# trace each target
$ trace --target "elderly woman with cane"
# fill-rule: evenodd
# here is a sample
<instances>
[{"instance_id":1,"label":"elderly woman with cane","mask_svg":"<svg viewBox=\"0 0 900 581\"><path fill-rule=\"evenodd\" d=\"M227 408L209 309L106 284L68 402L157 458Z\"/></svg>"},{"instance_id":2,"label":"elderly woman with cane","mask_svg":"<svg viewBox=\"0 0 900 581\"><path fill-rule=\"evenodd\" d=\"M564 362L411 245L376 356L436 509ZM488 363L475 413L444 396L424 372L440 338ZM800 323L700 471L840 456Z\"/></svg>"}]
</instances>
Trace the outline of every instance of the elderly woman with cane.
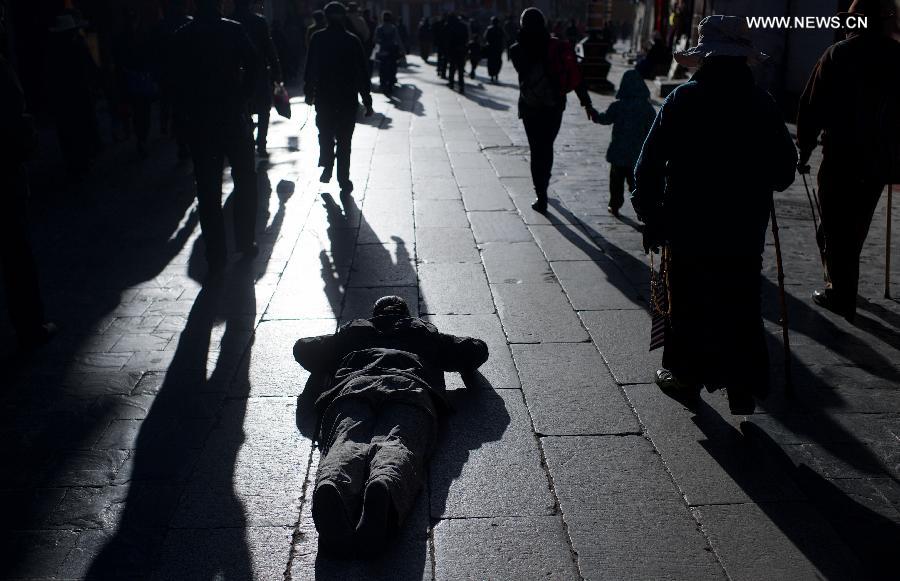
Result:
<instances>
[{"instance_id":1,"label":"elderly woman with cane","mask_svg":"<svg viewBox=\"0 0 900 581\"><path fill-rule=\"evenodd\" d=\"M753 414L756 398L766 397L769 387L768 358L761 316L760 291L762 256L774 190L782 191L793 183L797 154L783 119L773 99L755 83L750 66L767 57L753 47L745 18L713 15L699 23L699 45L674 55L681 65L699 67L690 81L677 88L665 101L652 126L635 169L636 188L631 201L644 226L644 247L651 252L665 245L669 306L664 339L663 368L656 372L656 382L663 391L681 401L696 400L703 385L710 391L725 387L732 414Z\"/></svg>"}]
</instances>

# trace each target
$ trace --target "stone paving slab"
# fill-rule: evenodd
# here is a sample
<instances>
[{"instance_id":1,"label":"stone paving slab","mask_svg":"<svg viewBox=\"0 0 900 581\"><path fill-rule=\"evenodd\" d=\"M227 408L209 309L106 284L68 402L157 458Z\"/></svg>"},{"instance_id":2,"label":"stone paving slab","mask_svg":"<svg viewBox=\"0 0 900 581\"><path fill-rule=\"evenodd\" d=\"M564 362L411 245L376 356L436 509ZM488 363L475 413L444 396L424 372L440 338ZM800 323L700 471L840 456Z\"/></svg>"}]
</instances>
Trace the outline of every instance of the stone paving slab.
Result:
<instances>
[{"instance_id":1,"label":"stone paving slab","mask_svg":"<svg viewBox=\"0 0 900 581\"><path fill-rule=\"evenodd\" d=\"M550 267L537 245L532 242L518 242L514 243L500 242L481 244L481 254L487 276L490 283L512 283L526 282L530 283L553 282L554 276Z\"/></svg>"},{"instance_id":2,"label":"stone paving slab","mask_svg":"<svg viewBox=\"0 0 900 581\"><path fill-rule=\"evenodd\" d=\"M480 262L480 257L471 230L467 227L452 228L434 227L418 227L416 231L416 255L418 261L428 263Z\"/></svg>"},{"instance_id":3,"label":"stone paving slab","mask_svg":"<svg viewBox=\"0 0 900 581\"><path fill-rule=\"evenodd\" d=\"M475 186L467 186L460 189L466 210L470 212L477 211L501 211L514 210L515 207L505 189L495 181Z\"/></svg>"},{"instance_id":4,"label":"stone paving slab","mask_svg":"<svg viewBox=\"0 0 900 581\"><path fill-rule=\"evenodd\" d=\"M441 427L441 437L431 463L430 476L431 518L453 518L552 515L554 502L541 461L536 439L531 431L527 408L518 390L479 389L462 393L454 392L452 402L455 410Z\"/></svg>"},{"instance_id":5,"label":"stone paving slab","mask_svg":"<svg viewBox=\"0 0 900 581\"><path fill-rule=\"evenodd\" d=\"M742 504L703 507L695 509L711 542L714 551L721 561L729 578L738 580L767 578L776 579L855 579L862 571L861 566L842 544L828 524L805 503L768 505Z\"/></svg>"},{"instance_id":6,"label":"stone paving slab","mask_svg":"<svg viewBox=\"0 0 900 581\"><path fill-rule=\"evenodd\" d=\"M560 342L580 342L588 340L588 335L580 325L575 314L558 284L554 283L492 284L491 289L494 294L497 309L509 343Z\"/></svg>"},{"instance_id":7,"label":"stone paving slab","mask_svg":"<svg viewBox=\"0 0 900 581\"><path fill-rule=\"evenodd\" d=\"M517 368L521 376L524 395L534 422L535 431L541 435L583 435L640 433L641 429L621 390L615 383L596 348L590 343L560 344L513 345L512 349Z\"/></svg>"},{"instance_id":8,"label":"stone paving slab","mask_svg":"<svg viewBox=\"0 0 900 581\"><path fill-rule=\"evenodd\" d=\"M641 295L622 273L613 261L605 257L598 257L591 261L559 261L551 263L553 271L575 309L579 311L597 310L648 309L647 303Z\"/></svg>"},{"instance_id":9,"label":"stone paving slab","mask_svg":"<svg viewBox=\"0 0 900 581\"><path fill-rule=\"evenodd\" d=\"M419 276L420 292L429 314L486 314L493 313L495 309L483 268L480 263L426 263L419 265Z\"/></svg>"},{"instance_id":10,"label":"stone paving slab","mask_svg":"<svg viewBox=\"0 0 900 581\"><path fill-rule=\"evenodd\" d=\"M617 310L615 311L582 311L579 315L590 333L592 339L602 354L618 384L646 383L652 380L661 358L661 350L649 352L650 315L642 310Z\"/></svg>"},{"instance_id":11,"label":"stone paving slab","mask_svg":"<svg viewBox=\"0 0 900 581\"><path fill-rule=\"evenodd\" d=\"M576 579L580 577L572 559L561 519L557 516L542 517L458 519L442 520L434 529L435 561L435 580L483 579L512 580L545 578L550 579ZM522 551L521 546L527 546L530 550Z\"/></svg>"},{"instance_id":12,"label":"stone paving slab","mask_svg":"<svg viewBox=\"0 0 900 581\"><path fill-rule=\"evenodd\" d=\"M469 212L469 219L477 243L494 242L532 242L531 234L522 222L518 215L510 212Z\"/></svg>"}]
</instances>

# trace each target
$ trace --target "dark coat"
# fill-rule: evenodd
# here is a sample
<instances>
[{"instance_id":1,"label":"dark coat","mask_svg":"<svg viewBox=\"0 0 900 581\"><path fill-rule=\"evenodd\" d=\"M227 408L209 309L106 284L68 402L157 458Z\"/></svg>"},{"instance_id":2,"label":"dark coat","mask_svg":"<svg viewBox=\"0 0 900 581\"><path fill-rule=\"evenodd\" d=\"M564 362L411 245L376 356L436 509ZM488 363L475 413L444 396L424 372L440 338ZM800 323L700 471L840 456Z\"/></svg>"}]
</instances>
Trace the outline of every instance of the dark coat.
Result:
<instances>
[{"instance_id":1,"label":"dark coat","mask_svg":"<svg viewBox=\"0 0 900 581\"><path fill-rule=\"evenodd\" d=\"M762 252L773 190L782 191L793 183L797 159L796 151L781 114L771 96L756 85L748 66L716 66L708 61L692 78L669 95L656 117L635 168L636 189L632 195L632 203L640 219L651 228L663 231L664 239L680 253L714 256L759 256Z\"/></svg>"},{"instance_id":2,"label":"dark coat","mask_svg":"<svg viewBox=\"0 0 900 581\"><path fill-rule=\"evenodd\" d=\"M649 100L651 94L639 72L632 69L624 74L614 101L605 112L599 114L597 121L603 125L613 124L612 137L605 158L610 164L627 168L631 173L641 151L643 143L656 116L656 112Z\"/></svg>"},{"instance_id":3,"label":"dark coat","mask_svg":"<svg viewBox=\"0 0 900 581\"><path fill-rule=\"evenodd\" d=\"M323 374L326 378L322 393L316 401L316 409L321 415L334 400L348 396L378 398L388 395L395 400L404 398L404 391L415 395L424 389L440 407L446 407L444 393L446 389L443 372L472 372L488 359L487 345L481 340L440 333L435 326L417 318L400 318L393 316L381 316L368 319L358 319L344 325L334 334L301 339L294 345L294 358L305 368L314 374ZM415 397L409 402L415 404L419 398Z\"/></svg>"},{"instance_id":4,"label":"dark coat","mask_svg":"<svg viewBox=\"0 0 900 581\"><path fill-rule=\"evenodd\" d=\"M823 157L828 165L864 179L886 182L900 180L900 42L874 34L863 34L834 44L825 51L813 70L799 104L797 120L797 136L802 160L806 161L816 146L818 137L822 134Z\"/></svg>"},{"instance_id":5,"label":"dark coat","mask_svg":"<svg viewBox=\"0 0 900 581\"><path fill-rule=\"evenodd\" d=\"M364 105L371 107L370 81L366 56L360 39L339 25L331 24L326 28L315 33L311 37L304 76L305 84L305 94L312 97L318 110L325 107L341 111L355 111L358 106L358 94L362 97Z\"/></svg>"},{"instance_id":6,"label":"dark coat","mask_svg":"<svg viewBox=\"0 0 900 581\"><path fill-rule=\"evenodd\" d=\"M259 57L258 66L260 73L257 78L256 86L252 102L253 110L267 109L272 106L273 82L283 82L282 73L279 59L265 18L253 12L247 8L235 11L233 16L234 20L241 23L254 46Z\"/></svg>"},{"instance_id":7,"label":"dark coat","mask_svg":"<svg viewBox=\"0 0 900 581\"><path fill-rule=\"evenodd\" d=\"M173 73L176 115L193 137L211 140L245 136L249 128L249 101L255 93L260 58L240 23L228 19L202 15L181 27L175 34Z\"/></svg>"}]
</instances>

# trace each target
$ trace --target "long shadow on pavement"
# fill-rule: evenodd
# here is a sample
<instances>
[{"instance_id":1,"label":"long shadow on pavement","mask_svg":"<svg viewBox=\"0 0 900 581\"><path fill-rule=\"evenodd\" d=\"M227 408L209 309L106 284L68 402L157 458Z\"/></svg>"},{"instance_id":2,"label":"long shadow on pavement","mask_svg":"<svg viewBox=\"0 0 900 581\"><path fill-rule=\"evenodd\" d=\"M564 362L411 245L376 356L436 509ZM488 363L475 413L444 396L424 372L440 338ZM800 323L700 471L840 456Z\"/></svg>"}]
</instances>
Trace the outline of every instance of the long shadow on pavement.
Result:
<instances>
[{"instance_id":1,"label":"long shadow on pavement","mask_svg":"<svg viewBox=\"0 0 900 581\"><path fill-rule=\"evenodd\" d=\"M159 386L147 386L155 396L137 438L131 466L126 466L129 488L117 531L90 566L88 578L115 579L138 576L144 577L159 571L163 578L217 579L222 578L253 579L252 562L244 532L247 522L243 504L235 489L237 455L244 441L243 428L250 383L248 371L256 317L255 271L264 271L272 250L264 250L254 261L243 260L232 266L224 279L205 284L193 304L172 359ZM260 170L260 210L257 230L261 235L268 221L269 183L264 170ZM284 199L265 234L276 238L285 217ZM189 272L202 270L203 257L202 242L197 242L190 260ZM231 197L226 205L226 219L231 218ZM225 331L216 339L222 324Z\"/></svg>"}]
</instances>

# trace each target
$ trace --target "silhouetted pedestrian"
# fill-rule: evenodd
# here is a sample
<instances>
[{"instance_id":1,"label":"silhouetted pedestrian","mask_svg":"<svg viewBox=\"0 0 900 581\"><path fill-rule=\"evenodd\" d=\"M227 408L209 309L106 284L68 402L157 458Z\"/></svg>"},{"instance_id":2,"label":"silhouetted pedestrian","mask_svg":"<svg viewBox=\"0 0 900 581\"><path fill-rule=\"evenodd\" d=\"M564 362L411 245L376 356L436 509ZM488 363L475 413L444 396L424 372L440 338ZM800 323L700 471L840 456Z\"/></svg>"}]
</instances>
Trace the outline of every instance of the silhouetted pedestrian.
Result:
<instances>
[{"instance_id":1,"label":"silhouetted pedestrian","mask_svg":"<svg viewBox=\"0 0 900 581\"><path fill-rule=\"evenodd\" d=\"M194 164L200 222L206 247L206 256L211 275L216 276L226 267L227 249L221 203L222 193L222 174L225 156L230 161L234 187L234 228L237 250L250 258L258 252L255 240L255 228L257 212L257 181L249 107L249 102L256 90L260 58L240 23L221 18L221 0L199 0L197 16L175 34L176 52L179 56L173 70L176 92L176 117L187 135Z\"/></svg>"},{"instance_id":2,"label":"silhouetted pedestrian","mask_svg":"<svg viewBox=\"0 0 900 581\"><path fill-rule=\"evenodd\" d=\"M497 82L502 66L502 55L505 48L506 38L498 17L493 17L490 24L485 33L485 37L487 65L489 76L492 82Z\"/></svg>"},{"instance_id":3,"label":"silhouetted pedestrian","mask_svg":"<svg viewBox=\"0 0 900 581\"><path fill-rule=\"evenodd\" d=\"M318 438L322 451L313 493L312 513L322 547L347 553L355 550L369 556L378 555L390 534L402 524L424 482L427 461L436 444L438 418L446 409L444 372L472 373L488 359L488 348L482 340L440 333L435 326L411 315L403 298L388 295L376 301L371 319L358 319L342 326L335 334L298 340L294 347L294 358L318 380L322 391L315 402L320 425Z\"/></svg>"},{"instance_id":4,"label":"silhouetted pedestrian","mask_svg":"<svg viewBox=\"0 0 900 581\"><path fill-rule=\"evenodd\" d=\"M174 50L174 35L179 28L190 22L191 18L187 13L187 5L186 0L172 0L166 4L164 16L157 29L155 37L155 48L156 70L160 93L160 118L161 132L165 135L172 133L176 141L177 147L177 156L179 160L187 159L189 154L185 136L178 130L178 126L172 122L174 86L171 76L172 67L178 56Z\"/></svg>"},{"instance_id":5,"label":"silhouetted pedestrian","mask_svg":"<svg viewBox=\"0 0 900 581\"><path fill-rule=\"evenodd\" d=\"M616 95L616 99L605 112L600 113L595 119L598 124L613 125L611 141L607 151L606 158L610 165L609 183L610 195L608 210L612 215L617 216L624 202L624 185L626 181L630 190L634 190L633 168L640 154L643 143L655 118L656 113L649 100L650 93L644 80L636 70L631 69L625 72Z\"/></svg>"},{"instance_id":6,"label":"silhouetted pedestrian","mask_svg":"<svg viewBox=\"0 0 900 581\"><path fill-rule=\"evenodd\" d=\"M749 414L755 409L754 396L764 398L769 388L768 359L760 305L762 255L774 189L782 192L795 180L796 151L777 105L768 93L756 85L749 65L766 57L753 47L745 18L714 15L699 23L699 45L674 56L686 67L700 66L691 81L680 86L668 97L656 117L635 169L636 188L632 196L633 207L644 224L644 248L656 252L661 244L666 246L670 311L665 330L662 368L655 373L658 386L678 399L696 399L703 384L711 391L725 386L732 414Z\"/></svg>"},{"instance_id":7,"label":"silhouetted pedestrian","mask_svg":"<svg viewBox=\"0 0 900 581\"><path fill-rule=\"evenodd\" d=\"M16 74L6 55L5 21L0 19L0 205L0 263L9 316L21 350L30 350L48 341L56 333L56 326L46 321L39 287L37 270L29 241L26 213L28 182L24 162L32 156L37 146L37 136L32 117L26 113L24 95ZM0 9L0 17L4 16Z\"/></svg>"},{"instance_id":8,"label":"silhouetted pedestrian","mask_svg":"<svg viewBox=\"0 0 900 581\"><path fill-rule=\"evenodd\" d=\"M436 74L442 79L446 78L447 59L446 44L446 35L447 15L441 15L434 23L432 27L437 61L436 70Z\"/></svg>"},{"instance_id":9,"label":"silhouetted pedestrian","mask_svg":"<svg viewBox=\"0 0 900 581\"><path fill-rule=\"evenodd\" d=\"M453 89L458 79L459 93L465 93L465 66L468 48L468 28L455 13L451 13L447 18L443 31L444 41L444 48L449 69L449 87Z\"/></svg>"},{"instance_id":10,"label":"silhouetted pedestrian","mask_svg":"<svg viewBox=\"0 0 900 581\"><path fill-rule=\"evenodd\" d=\"M116 65L118 92L123 98L122 120L126 124L130 122L134 132L138 156L142 159L148 157L147 144L150 128L152 103L159 97L158 75L155 69L156 61L153 52L157 47L154 35L158 25L158 17L155 11L140 10L137 6L124 6L124 27L119 30L114 42L114 60Z\"/></svg>"},{"instance_id":11,"label":"silhouetted pedestrian","mask_svg":"<svg viewBox=\"0 0 900 581\"><path fill-rule=\"evenodd\" d=\"M336 159L337 163L337 177L342 193L349 193L354 188L349 176L352 136L354 131L359 103L358 95L362 97L367 117L373 114L366 54L358 37L345 30L346 10L340 2L331 2L324 8L328 23L327 28L312 35L305 71L305 87L306 103L315 105L320 148L319 165L323 170L319 180L323 183L330 182Z\"/></svg>"},{"instance_id":12,"label":"silhouetted pedestrian","mask_svg":"<svg viewBox=\"0 0 900 581\"><path fill-rule=\"evenodd\" d=\"M797 119L797 133L800 152L800 172L809 173L808 161L822 133L822 160L818 175L819 199L822 215L818 235L824 246L828 283L825 289L813 292L814 302L851 320L855 317L859 277L859 260L874 212L885 184L900 182L900 43L889 35L896 30L897 11L891 0L855 0L848 13L868 16L868 28L855 30L848 38L828 48L818 62L801 97Z\"/></svg>"},{"instance_id":13,"label":"silhouetted pedestrian","mask_svg":"<svg viewBox=\"0 0 900 581\"><path fill-rule=\"evenodd\" d=\"M312 35L320 30L324 30L327 24L324 12L320 10L317 10L312 13L313 23L306 29L305 46L308 51Z\"/></svg>"},{"instance_id":14,"label":"silhouetted pedestrian","mask_svg":"<svg viewBox=\"0 0 900 581\"><path fill-rule=\"evenodd\" d=\"M518 37L519 27L517 20L511 13L507 18L504 24L504 29L507 45L507 51L514 45ZM511 62L512 58L509 52L507 52L507 56Z\"/></svg>"},{"instance_id":15,"label":"silhouetted pedestrian","mask_svg":"<svg viewBox=\"0 0 900 581\"><path fill-rule=\"evenodd\" d=\"M47 52L47 91L49 108L54 118L61 150L70 176L79 178L89 170L90 162L100 146L93 94L93 88L98 76L97 66L90 54L82 32L86 24L77 11L65 11L58 16L50 30Z\"/></svg>"},{"instance_id":16,"label":"silhouetted pedestrian","mask_svg":"<svg viewBox=\"0 0 900 581\"><path fill-rule=\"evenodd\" d=\"M396 83L397 65L404 50L403 42L399 33L399 29L394 22L393 14L389 11L383 11L382 16L382 24L376 28L374 36L377 49L376 59L379 64L379 71L380 89L382 93L389 96L393 92L393 87Z\"/></svg>"},{"instance_id":17,"label":"silhouetted pedestrian","mask_svg":"<svg viewBox=\"0 0 900 581\"><path fill-rule=\"evenodd\" d=\"M470 63L470 78L475 80L476 74L476 70L482 58L482 48L480 36L472 36L468 44L468 56Z\"/></svg>"},{"instance_id":18,"label":"silhouetted pedestrian","mask_svg":"<svg viewBox=\"0 0 900 581\"><path fill-rule=\"evenodd\" d=\"M433 40L433 32L430 18L425 16L421 19L418 30L419 53L423 60L427 63L432 52Z\"/></svg>"},{"instance_id":19,"label":"silhouetted pedestrian","mask_svg":"<svg viewBox=\"0 0 900 581\"><path fill-rule=\"evenodd\" d=\"M560 128L568 91L575 90L581 105L591 120L596 114L576 62L574 51L568 43L550 35L543 14L536 8L529 8L522 12L518 41L510 50L511 59L518 74L520 91L518 103L519 116L522 120L528 139L531 155L531 172L537 200L531 205L536 211L543 212L547 210L547 195L553 164L553 144Z\"/></svg>"},{"instance_id":20,"label":"silhouetted pedestrian","mask_svg":"<svg viewBox=\"0 0 900 581\"><path fill-rule=\"evenodd\" d=\"M282 84L283 80L280 62L275 49L266 19L258 13L263 9L263 0L236 0L233 19L241 23L250 40L253 44L260 59L258 65L259 72L253 97L252 96L250 111L257 115L256 151L261 157L268 158L267 137L273 98L274 84Z\"/></svg>"}]
</instances>

